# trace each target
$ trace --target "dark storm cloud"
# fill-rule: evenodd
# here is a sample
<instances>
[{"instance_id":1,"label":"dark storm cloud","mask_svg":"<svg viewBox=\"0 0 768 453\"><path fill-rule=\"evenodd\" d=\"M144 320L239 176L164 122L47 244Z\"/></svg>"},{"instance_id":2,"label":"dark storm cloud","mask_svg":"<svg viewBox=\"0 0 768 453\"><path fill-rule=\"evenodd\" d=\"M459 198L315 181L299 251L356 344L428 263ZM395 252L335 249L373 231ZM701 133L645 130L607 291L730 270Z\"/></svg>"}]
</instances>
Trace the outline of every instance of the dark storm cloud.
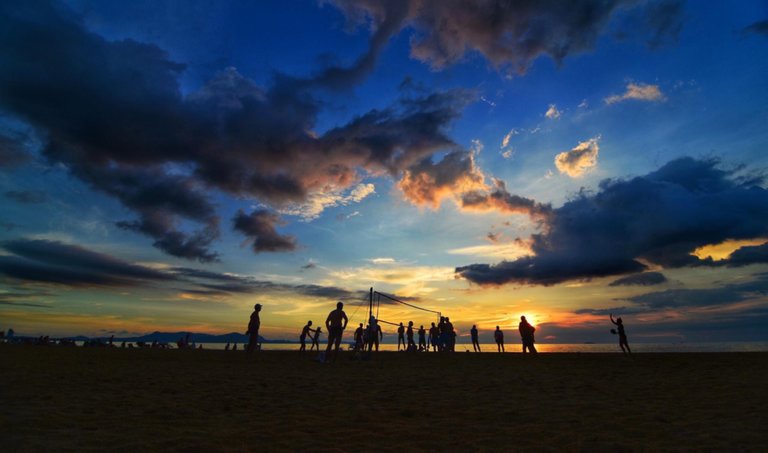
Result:
<instances>
[{"instance_id":1,"label":"dark storm cloud","mask_svg":"<svg viewBox=\"0 0 768 453\"><path fill-rule=\"evenodd\" d=\"M591 50L616 15L627 11L639 17L642 35L649 35L649 45L654 47L676 38L681 26L682 2L673 0L640 3L630 0L583 0L564 2L555 0L522 1L492 0L478 1L448 0L440 1L410 0L385 9L382 5L390 2L335 0L337 4L353 22L359 23L368 15L379 24L391 16L416 30L411 40L411 55L437 69L441 69L460 60L469 52L478 52L497 67L507 67L518 72L525 72L532 61L541 55L547 55L559 62L570 55Z\"/></svg>"},{"instance_id":2,"label":"dark storm cloud","mask_svg":"<svg viewBox=\"0 0 768 453\"><path fill-rule=\"evenodd\" d=\"M754 23L742 29L742 34L755 34L764 36L768 36L768 20L761 20Z\"/></svg>"},{"instance_id":3,"label":"dark storm cloud","mask_svg":"<svg viewBox=\"0 0 768 453\"><path fill-rule=\"evenodd\" d=\"M0 168L14 168L32 159L31 156L25 151L22 145L17 139L1 134L0 135Z\"/></svg>"},{"instance_id":4,"label":"dark storm cloud","mask_svg":"<svg viewBox=\"0 0 768 453\"><path fill-rule=\"evenodd\" d=\"M646 272L642 273L630 275L616 280L610 283L609 286L650 286L662 284L668 281L665 275L659 272Z\"/></svg>"},{"instance_id":5,"label":"dark storm cloud","mask_svg":"<svg viewBox=\"0 0 768 453\"><path fill-rule=\"evenodd\" d=\"M196 92L182 96L178 80L185 66L173 61L159 47L130 40L109 41L88 31L60 6L45 0L0 5L0 107L32 125L47 141L43 153L51 162L64 164L74 176L121 201L138 215L138 219L118 222L118 226L153 237L155 246L174 256L207 262L219 259L210 247L219 235L219 222L208 194L212 188L240 197L255 198L274 207L305 201L315 191L349 188L367 174L387 174L394 178L436 151L458 148L445 131L473 96L462 90L403 99L388 108L367 112L320 136L312 132L321 105L311 90L356 83L375 66L376 57L390 35L399 29L403 5L398 2L386 2L366 54L349 68L329 68L308 80L277 74L269 87L261 87L229 67ZM200 227L190 233L181 229L183 219ZM287 251L287 244L265 245Z\"/></svg>"},{"instance_id":6,"label":"dark storm cloud","mask_svg":"<svg viewBox=\"0 0 768 453\"><path fill-rule=\"evenodd\" d=\"M285 223L281 220L279 215L265 210L257 210L248 215L240 209L233 220L235 230L239 231L248 237L252 242L252 247L255 253L264 252L271 252L290 251L296 249L296 241L294 237L286 235L282 235L277 232L276 226Z\"/></svg>"},{"instance_id":7,"label":"dark storm cloud","mask_svg":"<svg viewBox=\"0 0 768 453\"><path fill-rule=\"evenodd\" d=\"M731 254L724 262L729 266L736 267L760 263L768 263L768 243L756 246L745 246L738 249Z\"/></svg>"},{"instance_id":8,"label":"dark storm cloud","mask_svg":"<svg viewBox=\"0 0 768 453\"><path fill-rule=\"evenodd\" d=\"M753 184L761 179L739 177L739 170L722 170L717 159L680 158L647 175L625 180L603 180L597 193L583 191L559 208L553 209L551 215L542 227L542 232L531 237L533 255L492 265L474 264L455 268L457 275L475 283L486 285L500 285L505 283L550 285L570 280L634 273L645 270L647 262L667 268L726 264L698 258L691 253L701 246L720 243L728 239L750 239L768 236L768 190ZM749 260L762 255L756 250Z\"/></svg>"},{"instance_id":9,"label":"dark storm cloud","mask_svg":"<svg viewBox=\"0 0 768 453\"><path fill-rule=\"evenodd\" d=\"M0 256L0 272L11 278L26 281L61 284L71 286L99 285L104 286L137 286L149 281L166 281L175 279L173 275L143 266L132 264L115 257L92 251L77 245L67 244L57 241L20 239L1 242L0 248L14 255Z\"/></svg>"},{"instance_id":10,"label":"dark storm cloud","mask_svg":"<svg viewBox=\"0 0 768 453\"><path fill-rule=\"evenodd\" d=\"M46 193L42 191L34 190L29 191L6 191L4 194L5 197L16 202L26 204L39 204L44 203L48 201L48 197Z\"/></svg>"},{"instance_id":11,"label":"dark storm cloud","mask_svg":"<svg viewBox=\"0 0 768 453\"><path fill-rule=\"evenodd\" d=\"M768 293L768 275L759 273L754 280L748 282L725 285L721 287L708 289L677 289L647 293L627 298L628 301L632 302L638 306L650 309L659 309L704 306L718 306L729 305L760 297L765 297Z\"/></svg>"}]
</instances>

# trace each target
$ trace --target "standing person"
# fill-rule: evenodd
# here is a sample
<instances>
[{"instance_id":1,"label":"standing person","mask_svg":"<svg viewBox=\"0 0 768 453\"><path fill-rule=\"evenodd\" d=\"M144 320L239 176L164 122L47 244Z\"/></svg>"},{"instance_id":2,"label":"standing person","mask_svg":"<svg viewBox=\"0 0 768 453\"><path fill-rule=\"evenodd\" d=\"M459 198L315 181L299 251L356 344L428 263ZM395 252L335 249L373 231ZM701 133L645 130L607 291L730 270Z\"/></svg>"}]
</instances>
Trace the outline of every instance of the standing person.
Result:
<instances>
[{"instance_id":1,"label":"standing person","mask_svg":"<svg viewBox=\"0 0 768 453\"><path fill-rule=\"evenodd\" d=\"M439 338L438 329L433 321L429 330L429 336L430 344L432 348L433 352L437 351Z\"/></svg>"},{"instance_id":2,"label":"standing person","mask_svg":"<svg viewBox=\"0 0 768 453\"><path fill-rule=\"evenodd\" d=\"M438 331L438 351L444 351L447 343L447 333L445 325L446 321L446 318L441 316L437 327Z\"/></svg>"},{"instance_id":3,"label":"standing person","mask_svg":"<svg viewBox=\"0 0 768 453\"><path fill-rule=\"evenodd\" d=\"M617 331L611 328L611 333L619 335L619 344L621 349L623 353L627 353L632 354L629 346L622 319L621 317L616 318L616 320L613 319L612 314L609 314L610 319L613 324L617 326Z\"/></svg>"},{"instance_id":4,"label":"standing person","mask_svg":"<svg viewBox=\"0 0 768 453\"><path fill-rule=\"evenodd\" d=\"M326 354L326 362L332 347L334 347L334 362L338 355L339 348L342 338L344 329L346 328L348 321L347 315L343 310L343 302L338 302L335 310L331 311L328 316L325 323L328 331L328 342L325 354Z\"/></svg>"},{"instance_id":5,"label":"standing person","mask_svg":"<svg viewBox=\"0 0 768 453\"><path fill-rule=\"evenodd\" d=\"M424 351L428 350L427 347L426 340L425 335L426 337L426 332L423 325L421 325L418 331L419 343L419 351Z\"/></svg>"},{"instance_id":6,"label":"standing person","mask_svg":"<svg viewBox=\"0 0 768 453\"><path fill-rule=\"evenodd\" d=\"M368 349L369 352L373 350L375 345L375 350L378 351L379 349L379 343L383 338L383 333L381 328L378 322L374 316L370 316L367 335Z\"/></svg>"},{"instance_id":7,"label":"standing person","mask_svg":"<svg viewBox=\"0 0 768 453\"><path fill-rule=\"evenodd\" d=\"M305 326L302 329L300 336L300 341L301 345L299 351L301 353L305 352L306 348L306 339L308 335L309 335L311 339L310 329L311 331L312 322L310 319Z\"/></svg>"},{"instance_id":8,"label":"standing person","mask_svg":"<svg viewBox=\"0 0 768 453\"><path fill-rule=\"evenodd\" d=\"M494 332L494 338L497 345L497 348L498 352L505 352L504 347L504 338L503 333L500 329L500 326L496 326L496 330Z\"/></svg>"},{"instance_id":9,"label":"standing person","mask_svg":"<svg viewBox=\"0 0 768 453\"><path fill-rule=\"evenodd\" d=\"M537 351L534 345L535 342L534 333L536 329L530 324L527 321L525 316L521 316L521 321L519 324L519 330L521 337L522 343L523 353L529 352L534 354L538 352Z\"/></svg>"},{"instance_id":10,"label":"standing person","mask_svg":"<svg viewBox=\"0 0 768 453\"><path fill-rule=\"evenodd\" d=\"M449 352L455 352L456 332L453 325L450 321L450 317L445 317L445 325L444 327L446 331L446 347Z\"/></svg>"},{"instance_id":11,"label":"standing person","mask_svg":"<svg viewBox=\"0 0 768 453\"><path fill-rule=\"evenodd\" d=\"M409 351L414 351L416 347L414 340L413 321L409 321L409 323L407 329L407 346L406 350Z\"/></svg>"},{"instance_id":12,"label":"standing person","mask_svg":"<svg viewBox=\"0 0 768 453\"><path fill-rule=\"evenodd\" d=\"M247 348L247 353L252 353L256 347L258 343L259 339L260 317L259 313L260 313L262 307L261 304L255 304L254 308L254 312L251 314L246 335L249 335L249 342Z\"/></svg>"},{"instance_id":13,"label":"standing person","mask_svg":"<svg viewBox=\"0 0 768 453\"><path fill-rule=\"evenodd\" d=\"M319 327L315 330L315 334L313 337L310 333L309 335L312 340L312 344L310 350L311 351L315 350L320 351L319 346L319 342L320 336L322 332L320 327Z\"/></svg>"},{"instance_id":14,"label":"standing person","mask_svg":"<svg viewBox=\"0 0 768 453\"><path fill-rule=\"evenodd\" d=\"M398 351L400 351L400 347L402 343L402 345L405 350L406 346L404 334L405 330L404 326L402 322L401 321L397 330L398 336Z\"/></svg>"},{"instance_id":15,"label":"standing person","mask_svg":"<svg viewBox=\"0 0 768 453\"><path fill-rule=\"evenodd\" d=\"M471 338L474 352L481 352L478 335L478 330L475 325L473 325L470 331L471 335Z\"/></svg>"},{"instance_id":16,"label":"standing person","mask_svg":"<svg viewBox=\"0 0 768 453\"><path fill-rule=\"evenodd\" d=\"M363 323L360 323L358 328L356 329L354 334L355 346L355 352L363 351L364 347L364 332Z\"/></svg>"}]
</instances>

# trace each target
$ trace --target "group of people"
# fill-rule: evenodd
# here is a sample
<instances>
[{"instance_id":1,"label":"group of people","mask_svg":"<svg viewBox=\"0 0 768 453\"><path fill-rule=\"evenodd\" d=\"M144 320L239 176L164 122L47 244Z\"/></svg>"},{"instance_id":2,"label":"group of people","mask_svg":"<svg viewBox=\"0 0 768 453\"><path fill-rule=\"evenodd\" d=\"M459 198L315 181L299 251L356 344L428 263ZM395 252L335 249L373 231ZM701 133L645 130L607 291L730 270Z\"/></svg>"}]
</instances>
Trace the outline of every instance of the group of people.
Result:
<instances>
[{"instance_id":1,"label":"group of people","mask_svg":"<svg viewBox=\"0 0 768 453\"><path fill-rule=\"evenodd\" d=\"M401 322L398 327L398 351L428 351L430 347L435 351L455 351L456 332L450 318L441 316L438 324L433 323L427 332L422 324L416 332L418 336L418 346L414 340L414 323L410 320L407 327ZM343 309L344 303L338 302L335 310L331 311L327 317L325 323L328 333L327 347L319 358L325 362L333 351L333 360L337 357L343 334L349 320ZM383 339L383 333L378 321L374 316L370 316L367 327L360 323L354 334L354 348L356 352L365 352L378 351L380 343ZM535 345L535 327L528 322L525 316L522 316L518 328L521 339L523 353L537 353ZM251 353L258 343L258 332L260 325L261 304L256 304L250 320L246 334L250 336L246 351ZM301 345L299 351L302 353L306 351L306 338L309 337L312 341L311 351L315 349L320 350L319 343L321 328L312 329L311 319L303 328L299 337ZM621 317L614 319L611 313L610 321L617 326L617 330L611 329L611 333L619 335L619 343L623 353L631 353ZM493 335L499 352L504 352L504 333L497 325ZM474 324L470 332L474 352L481 352L478 329Z\"/></svg>"}]
</instances>

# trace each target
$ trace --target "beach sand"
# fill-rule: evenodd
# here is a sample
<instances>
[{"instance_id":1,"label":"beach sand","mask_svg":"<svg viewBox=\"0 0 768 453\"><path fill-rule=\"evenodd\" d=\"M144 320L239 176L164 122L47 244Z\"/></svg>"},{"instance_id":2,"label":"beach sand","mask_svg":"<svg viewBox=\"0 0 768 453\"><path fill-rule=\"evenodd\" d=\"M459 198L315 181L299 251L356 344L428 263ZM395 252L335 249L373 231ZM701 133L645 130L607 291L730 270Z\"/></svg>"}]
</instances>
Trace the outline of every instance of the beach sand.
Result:
<instances>
[{"instance_id":1,"label":"beach sand","mask_svg":"<svg viewBox=\"0 0 768 453\"><path fill-rule=\"evenodd\" d=\"M260 352L249 358L244 352L30 347L0 345L0 435L3 451L92 450L343 451L384 449L460 451L491 450L565 451L684 450L765 451L768 447L768 353L637 354L630 359L619 354L540 354L534 357L517 354L430 354L381 353L368 361L352 361L350 353L342 353L336 363L322 364L293 352Z\"/></svg>"}]
</instances>

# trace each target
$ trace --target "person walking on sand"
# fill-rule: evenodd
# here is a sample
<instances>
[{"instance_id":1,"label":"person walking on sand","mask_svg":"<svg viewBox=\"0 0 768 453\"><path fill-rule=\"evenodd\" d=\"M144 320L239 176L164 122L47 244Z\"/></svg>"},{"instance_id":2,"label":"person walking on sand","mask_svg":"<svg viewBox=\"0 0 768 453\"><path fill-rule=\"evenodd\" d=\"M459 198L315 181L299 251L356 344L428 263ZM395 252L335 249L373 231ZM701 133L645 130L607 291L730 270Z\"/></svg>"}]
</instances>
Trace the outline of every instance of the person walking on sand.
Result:
<instances>
[{"instance_id":1,"label":"person walking on sand","mask_svg":"<svg viewBox=\"0 0 768 453\"><path fill-rule=\"evenodd\" d=\"M619 335L619 344L621 349L623 353L628 354L632 354L630 349L625 331L625 328L621 317L617 317L614 321L612 314L609 314L610 319L613 324L617 326L617 331L611 328L611 333Z\"/></svg>"},{"instance_id":2,"label":"person walking on sand","mask_svg":"<svg viewBox=\"0 0 768 453\"><path fill-rule=\"evenodd\" d=\"M369 321L367 332L367 348L370 353L375 347L375 351L379 351L379 344L382 339L383 341L383 333L381 328L378 322L374 316L370 316Z\"/></svg>"},{"instance_id":3,"label":"person walking on sand","mask_svg":"<svg viewBox=\"0 0 768 453\"><path fill-rule=\"evenodd\" d=\"M423 325L421 325L418 331L419 343L418 351L425 351L427 350L426 337L426 332Z\"/></svg>"},{"instance_id":4,"label":"person walking on sand","mask_svg":"<svg viewBox=\"0 0 768 453\"><path fill-rule=\"evenodd\" d=\"M474 352L481 352L478 335L478 330L475 325L473 325L470 331L473 348Z\"/></svg>"},{"instance_id":5,"label":"person walking on sand","mask_svg":"<svg viewBox=\"0 0 768 453\"><path fill-rule=\"evenodd\" d=\"M398 351L400 351L401 344L402 344L403 348L406 349L406 344L404 335L405 331L404 325L401 321L397 330L398 336Z\"/></svg>"},{"instance_id":6,"label":"person walking on sand","mask_svg":"<svg viewBox=\"0 0 768 453\"><path fill-rule=\"evenodd\" d=\"M248 354L252 353L254 349L256 349L259 339L260 317L259 313L260 313L262 307L261 304L255 304L254 311L251 315L247 330L246 335L249 335L249 342L246 350Z\"/></svg>"},{"instance_id":7,"label":"person walking on sand","mask_svg":"<svg viewBox=\"0 0 768 453\"><path fill-rule=\"evenodd\" d=\"M315 350L320 351L319 346L319 342L320 336L322 332L320 327L319 327L314 331L316 335L312 336L310 332L309 336L312 340L312 344L310 350L311 351Z\"/></svg>"},{"instance_id":8,"label":"person walking on sand","mask_svg":"<svg viewBox=\"0 0 768 453\"><path fill-rule=\"evenodd\" d=\"M328 331L328 341L325 353L326 361L333 346L334 348L334 362L338 355L339 347L341 343L343 332L347 325L348 321L347 315L343 310L343 303L339 301L337 304L336 309L330 312L326 320L325 324Z\"/></svg>"},{"instance_id":9,"label":"person walking on sand","mask_svg":"<svg viewBox=\"0 0 768 453\"><path fill-rule=\"evenodd\" d=\"M312 322L310 319L305 326L302 329L300 336L300 343L301 345L299 351L301 353L305 352L306 348L306 339L308 335L309 335L311 339L310 329L311 331Z\"/></svg>"},{"instance_id":10,"label":"person walking on sand","mask_svg":"<svg viewBox=\"0 0 768 453\"><path fill-rule=\"evenodd\" d=\"M496 330L494 332L494 339L497 345L497 348L498 352L505 352L504 345L504 337L503 333L500 329L500 326L496 326Z\"/></svg>"},{"instance_id":11,"label":"person walking on sand","mask_svg":"<svg viewBox=\"0 0 768 453\"><path fill-rule=\"evenodd\" d=\"M519 324L519 331L521 336L522 344L522 349L523 353L529 352L534 354L538 352L537 351L534 345L535 342L534 333L536 329L527 321L525 316L521 316L521 321Z\"/></svg>"}]
</instances>

